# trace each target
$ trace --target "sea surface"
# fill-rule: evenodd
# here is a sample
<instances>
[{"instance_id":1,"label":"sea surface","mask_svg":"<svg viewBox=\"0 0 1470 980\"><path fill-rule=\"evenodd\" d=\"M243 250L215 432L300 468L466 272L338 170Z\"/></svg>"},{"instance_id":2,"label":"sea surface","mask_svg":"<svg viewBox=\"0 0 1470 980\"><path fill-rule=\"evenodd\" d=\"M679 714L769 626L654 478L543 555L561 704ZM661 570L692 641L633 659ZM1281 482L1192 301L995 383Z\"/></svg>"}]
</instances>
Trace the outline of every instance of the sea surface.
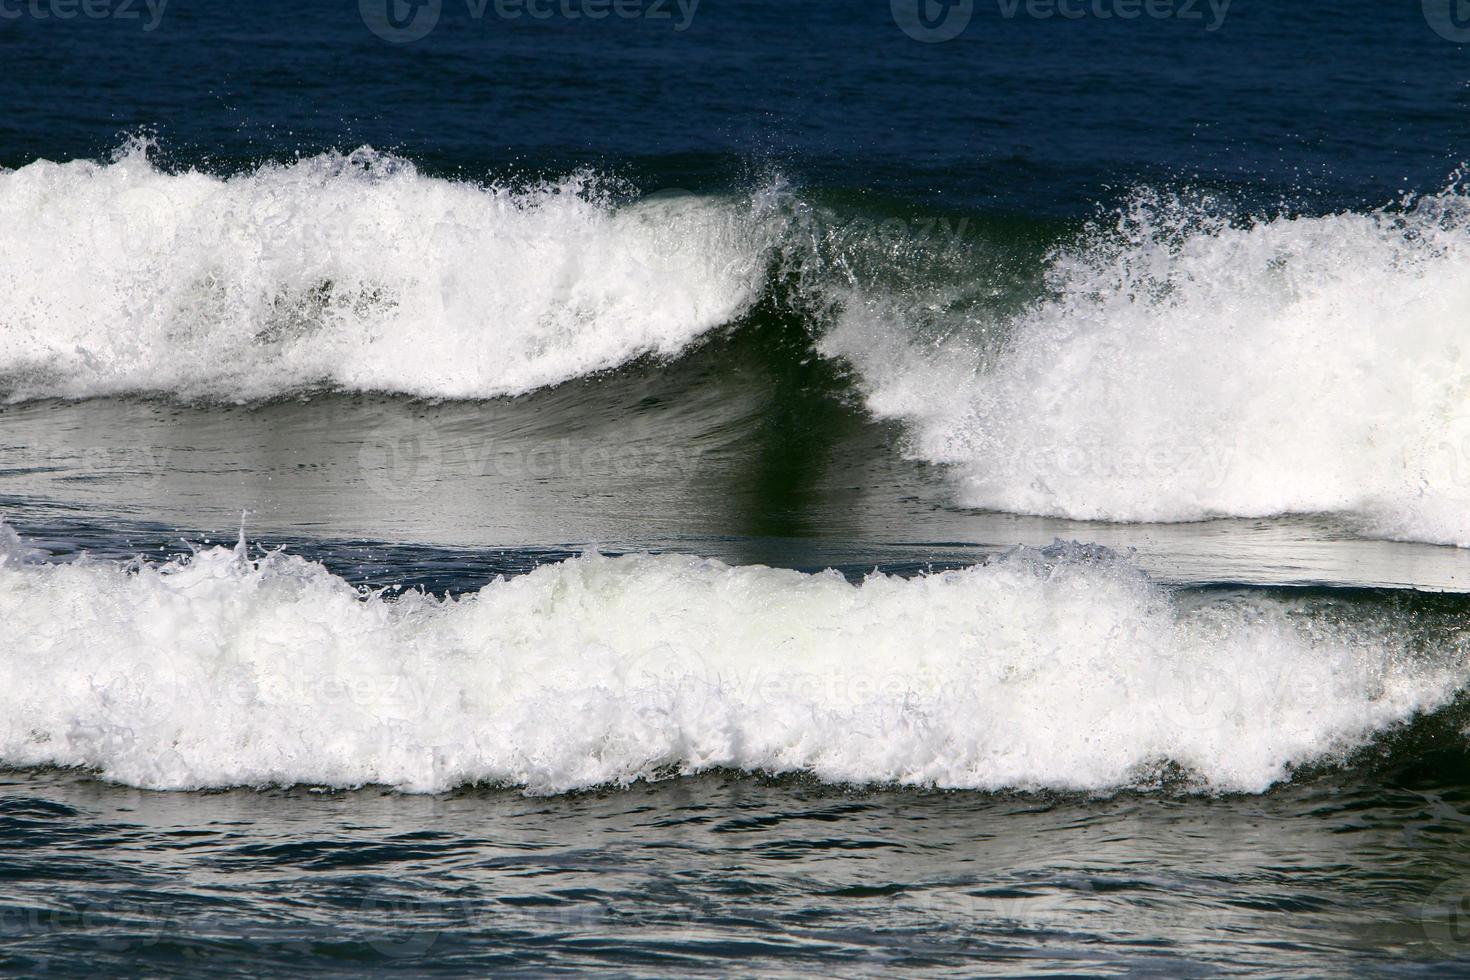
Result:
<instances>
[{"instance_id":1,"label":"sea surface","mask_svg":"<svg viewBox=\"0 0 1470 980\"><path fill-rule=\"evenodd\" d=\"M1470 24L1452 2L712 0L329 0L314 4L29 0L0 6L0 971L120 974L832 975L1465 976L1470 958L1470 189Z\"/></svg>"}]
</instances>

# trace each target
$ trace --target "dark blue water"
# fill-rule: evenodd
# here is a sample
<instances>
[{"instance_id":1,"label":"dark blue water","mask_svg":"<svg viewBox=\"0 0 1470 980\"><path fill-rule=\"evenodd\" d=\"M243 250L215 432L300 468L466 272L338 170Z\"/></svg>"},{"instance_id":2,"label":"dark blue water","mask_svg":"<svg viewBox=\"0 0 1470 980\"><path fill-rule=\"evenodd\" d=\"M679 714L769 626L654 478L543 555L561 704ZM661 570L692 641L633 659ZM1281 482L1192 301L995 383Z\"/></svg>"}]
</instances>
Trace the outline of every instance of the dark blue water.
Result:
<instances>
[{"instance_id":1,"label":"dark blue water","mask_svg":"<svg viewBox=\"0 0 1470 980\"><path fill-rule=\"evenodd\" d=\"M1453 1L1298 3L663 0L270 2L0 0L0 902L0 969L37 972L773 975L1459 976L1470 967L1470 770L1465 335L1470 326L1462 165L1470 154L1470 29ZM418 692L404 703L350 686L387 682ZM1022 376L1035 397L986 397Z\"/></svg>"},{"instance_id":2,"label":"dark blue water","mask_svg":"<svg viewBox=\"0 0 1470 980\"><path fill-rule=\"evenodd\" d=\"M155 131L171 159L228 166L364 144L394 149L435 170L480 175L511 169L554 173L591 165L635 176L651 186L722 186L772 164L809 183L1002 211L1073 215L1142 180L1221 182L1336 205L1382 203L1406 191L1437 191L1463 159L1469 97L1464 46L1435 34L1418 3L1230 3L1222 26L1203 3L1199 19L1064 19L1006 18L997 0L976 3L970 25L948 43L918 43L898 29L887 3L700 2L686 29L676 6L662 19L497 18L493 2L478 20L463 0L445 0L435 30L414 43L387 44L368 29L354 3L240 5L172 0L154 31L145 7L139 20L8 20L0 37L8 79L0 160L9 165L103 155L140 127Z\"/></svg>"}]
</instances>

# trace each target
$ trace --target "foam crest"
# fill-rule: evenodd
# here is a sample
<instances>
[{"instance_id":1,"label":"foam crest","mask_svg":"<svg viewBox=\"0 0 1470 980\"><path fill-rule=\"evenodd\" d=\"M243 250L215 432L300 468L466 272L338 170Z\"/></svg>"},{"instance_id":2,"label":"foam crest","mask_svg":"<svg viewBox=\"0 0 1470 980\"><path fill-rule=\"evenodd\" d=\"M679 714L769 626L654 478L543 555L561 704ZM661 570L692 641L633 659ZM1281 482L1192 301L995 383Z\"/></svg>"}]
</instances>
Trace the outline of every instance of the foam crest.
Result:
<instances>
[{"instance_id":1,"label":"foam crest","mask_svg":"<svg viewBox=\"0 0 1470 980\"><path fill-rule=\"evenodd\" d=\"M813 575L675 556L580 557L455 598L365 596L318 565L279 552L251 560L239 549L216 548L164 565L0 563L0 761L13 766L81 766L134 786L164 789L270 784L387 785L435 792L478 781L554 792L714 768L809 773L829 781L950 787L1099 790L1154 782L1163 766L1181 766L1212 789L1261 791L1304 764L1350 750L1378 732L1444 704L1466 679L1450 636L1436 655L1411 649L1389 623L1258 595L1211 598L1160 590L1126 562L1071 545L1044 552L1021 551L983 566L910 579L875 574L855 585L835 573Z\"/></svg>"},{"instance_id":2,"label":"foam crest","mask_svg":"<svg viewBox=\"0 0 1470 980\"><path fill-rule=\"evenodd\" d=\"M400 159L368 150L320 156L226 178L195 172L171 174L152 166L143 147L135 145L110 164L37 162L0 177L0 398L76 397L155 391L187 398L249 400L320 387L466 399L514 394L621 365L642 355L675 355L708 331L738 317L760 289L764 258L755 236L671 240L659 218L660 203L619 208L589 175L523 190L427 177ZM738 227L754 206L749 202L698 198L682 204L707 213L701 223Z\"/></svg>"},{"instance_id":3,"label":"foam crest","mask_svg":"<svg viewBox=\"0 0 1470 980\"><path fill-rule=\"evenodd\" d=\"M822 350L858 367L871 411L909 421L914 455L957 467L964 504L999 510L1114 521L1182 521L1214 517L1330 512L1348 515L1374 535L1470 546L1470 198L1454 190L1393 211L1242 222L1217 217L1209 208L1142 194L1112 227L1052 256L1046 297L1003 323L970 309L954 309L947 330L932 329L933 310L880 295L850 295L842 319L822 340Z\"/></svg>"}]
</instances>

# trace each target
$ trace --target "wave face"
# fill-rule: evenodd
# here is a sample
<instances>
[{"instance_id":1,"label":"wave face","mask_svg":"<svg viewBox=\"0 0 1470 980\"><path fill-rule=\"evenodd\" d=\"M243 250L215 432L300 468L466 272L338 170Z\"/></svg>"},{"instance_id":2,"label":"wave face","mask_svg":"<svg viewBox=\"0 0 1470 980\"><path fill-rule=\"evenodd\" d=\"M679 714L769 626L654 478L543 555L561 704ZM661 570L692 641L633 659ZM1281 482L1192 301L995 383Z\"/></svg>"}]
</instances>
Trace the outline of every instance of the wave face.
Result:
<instances>
[{"instance_id":1,"label":"wave face","mask_svg":"<svg viewBox=\"0 0 1470 980\"><path fill-rule=\"evenodd\" d=\"M456 597L364 595L319 565L278 552L250 561L244 547L210 549L165 565L41 564L10 531L0 538L0 760L9 765L86 767L122 783L157 789L303 784L343 787L377 783L420 792L486 782L548 793L716 768L814 775L826 781L981 789L1101 790L1158 784L1161 772L1180 766L1204 789L1262 791L1304 764L1336 759L1384 730L1446 704L1467 680L1461 629L1426 633L1403 615L1286 596L1165 592L1124 561L1074 545L1011 554L986 565L910 579L875 574L863 581L673 556L584 556Z\"/></svg>"},{"instance_id":2,"label":"wave face","mask_svg":"<svg viewBox=\"0 0 1470 980\"><path fill-rule=\"evenodd\" d=\"M904 240L907 218L871 224L796 198L778 184L740 198L665 194L624 206L592 175L520 190L426 177L405 161L368 150L326 155L230 177L160 171L136 145L110 163L37 163L0 175L0 371L0 401L152 392L199 400L251 401L324 388L456 399L514 395L613 368L643 356L672 357L741 317L796 324L770 358L806 359L812 337L824 356L850 365L870 413L907 422L910 455L954 468L959 504L1001 511L1114 522L1166 522L1308 513L1338 513L1368 535L1470 547L1470 197L1457 188L1390 211L1239 221L1213 203L1140 193L1111 226L1093 226L1075 242L998 273L1007 230Z\"/></svg>"},{"instance_id":3,"label":"wave face","mask_svg":"<svg viewBox=\"0 0 1470 980\"><path fill-rule=\"evenodd\" d=\"M622 364L641 355L675 355L707 331L731 321L757 296L764 276L761 247L753 238L680 236L677 229L692 224L736 228L751 204L676 196L618 209L590 176L520 191L426 177L402 160L369 150L325 155L225 179L200 173L167 174L150 164L144 146L132 146L110 164L38 162L0 176L0 395L10 400L146 392L209 400L255 400L320 387L450 398L479 398L520 393Z\"/></svg>"},{"instance_id":4,"label":"wave face","mask_svg":"<svg viewBox=\"0 0 1470 980\"><path fill-rule=\"evenodd\" d=\"M1045 295L1017 315L993 315L936 287L919 303L859 290L849 296L841 319L821 341L822 351L856 366L871 411L910 422L912 453L958 469L963 503L982 508L1081 519L1140 522L1327 512L1351 515L1370 534L1470 546L1470 198L1453 190L1397 211L1243 222L1228 220L1208 206L1141 194L1111 228L1096 229L1049 260Z\"/></svg>"}]
</instances>

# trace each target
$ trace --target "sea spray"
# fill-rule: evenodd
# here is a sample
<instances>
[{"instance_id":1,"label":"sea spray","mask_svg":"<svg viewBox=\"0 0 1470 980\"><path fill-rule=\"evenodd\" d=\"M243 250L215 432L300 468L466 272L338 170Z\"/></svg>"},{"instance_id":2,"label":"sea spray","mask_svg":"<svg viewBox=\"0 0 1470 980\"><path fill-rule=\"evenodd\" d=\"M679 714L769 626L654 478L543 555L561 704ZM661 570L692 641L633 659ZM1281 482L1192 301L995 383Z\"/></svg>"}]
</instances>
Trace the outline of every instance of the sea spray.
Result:
<instances>
[{"instance_id":1,"label":"sea spray","mask_svg":"<svg viewBox=\"0 0 1470 980\"><path fill-rule=\"evenodd\" d=\"M429 177L402 159L370 150L326 154L228 177L160 171L139 142L110 162L35 163L0 175L0 349L0 398L158 393L193 399L244 401L322 388L449 398L483 398L520 393L617 366L642 355L673 356L707 332L734 320L758 296L764 269L761 242L737 236L669 242L658 202L615 207L613 191L588 173L520 189ZM754 203L729 198L695 201L703 223L737 226Z\"/></svg>"},{"instance_id":2,"label":"sea spray","mask_svg":"<svg viewBox=\"0 0 1470 980\"><path fill-rule=\"evenodd\" d=\"M1426 648L1416 643L1417 627L1371 608L1347 618L1331 604L1260 592L1217 596L1163 590L1127 562L1096 548L1062 545L1042 551L1027 548L967 569L908 578L875 574L854 585L838 573L811 574L676 556L578 557L456 597L364 592L311 562L278 551L256 557L218 546L163 564L0 562L0 763L86 767L118 782L158 789L304 784L343 787L377 783L426 793L482 782L548 793L719 768L806 773L831 782L981 789L1105 790L1153 784L1164 769L1182 772L1202 790L1262 791L1307 763L1337 758L1382 732L1446 703L1467 679L1459 630L1440 630Z\"/></svg>"}]
</instances>

